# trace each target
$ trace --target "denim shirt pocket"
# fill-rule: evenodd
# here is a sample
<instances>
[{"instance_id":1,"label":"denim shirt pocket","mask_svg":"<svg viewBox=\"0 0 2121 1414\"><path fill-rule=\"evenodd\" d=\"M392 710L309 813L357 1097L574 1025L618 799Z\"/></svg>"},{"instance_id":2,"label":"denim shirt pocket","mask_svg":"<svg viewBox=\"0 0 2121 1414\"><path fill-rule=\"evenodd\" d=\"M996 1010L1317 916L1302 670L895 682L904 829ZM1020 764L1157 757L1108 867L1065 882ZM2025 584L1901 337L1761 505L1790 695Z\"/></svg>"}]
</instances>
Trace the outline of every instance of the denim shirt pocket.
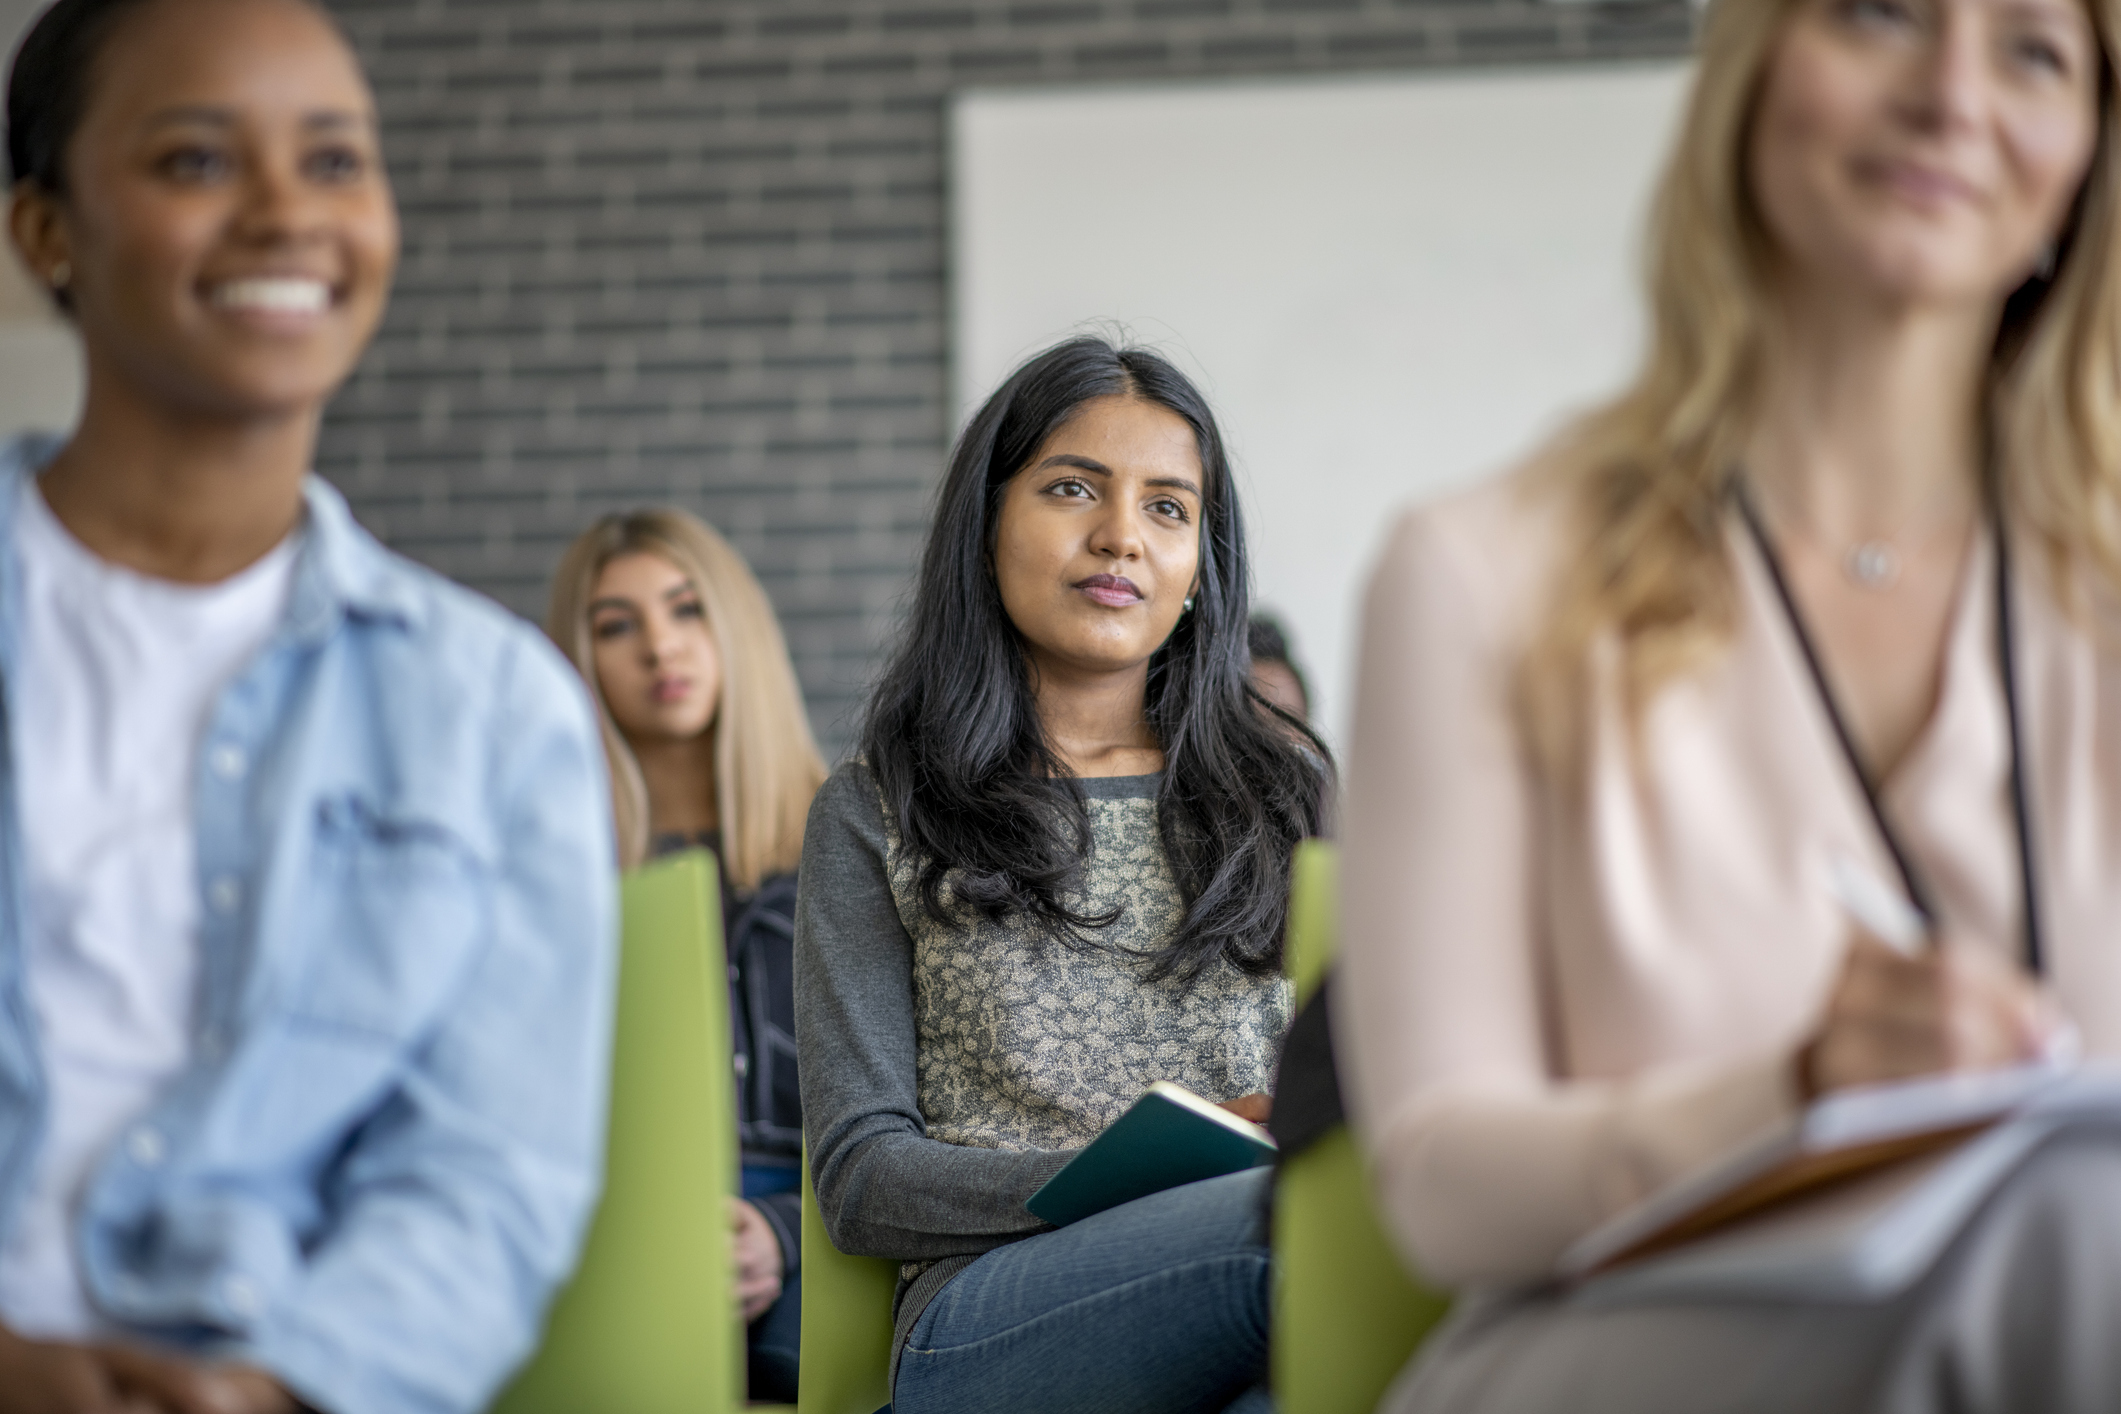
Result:
<instances>
[{"instance_id":1,"label":"denim shirt pocket","mask_svg":"<svg viewBox=\"0 0 2121 1414\"><path fill-rule=\"evenodd\" d=\"M457 833L437 821L382 812L358 795L343 795L317 804L308 904L315 909L313 942L297 965L286 999L290 1019L403 1043L427 1031L475 959L488 932L489 869Z\"/></svg>"}]
</instances>

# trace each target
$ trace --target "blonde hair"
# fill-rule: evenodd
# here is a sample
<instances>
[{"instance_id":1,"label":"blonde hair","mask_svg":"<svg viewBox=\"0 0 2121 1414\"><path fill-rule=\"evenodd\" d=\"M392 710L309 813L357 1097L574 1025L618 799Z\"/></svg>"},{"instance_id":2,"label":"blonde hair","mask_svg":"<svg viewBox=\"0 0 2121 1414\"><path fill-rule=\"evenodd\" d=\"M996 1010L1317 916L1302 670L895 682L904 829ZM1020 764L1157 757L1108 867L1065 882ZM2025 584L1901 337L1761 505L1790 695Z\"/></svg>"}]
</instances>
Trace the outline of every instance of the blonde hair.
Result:
<instances>
[{"instance_id":1,"label":"blonde hair","mask_svg":"<svg viewBox=\"0 0 2121 1414\"><path fill-rule=\"evenodd\" d=\"M1758 421L1773 248L1749 190L1747 144L1765 73L1798 0L1713 0L1704 23L1690 98L1651 216L1647 276L1651 328L1644 363L1628 391L1568 429L1550 451L1543 479L1569 503L1564 556L1545 623L1528 648L1518 684L1534 749L1550 768L1566 775L1582 762L1585 700L1595 643L1612 636L1625 701L1634 719L1659 687L1704 662L1733 632L1737 598L1723 530L1729 476ZM2012 524L2042 544L2060 585L2080 563L2121 586L2121 269L2117 269L2115 203L2121 184L2121 140L2113 99L2119 0L2086 0L2101 58L2097 147L2047 289L2029 288L2011 300L1988 377L1987 436Z\"/></svg>"},{"instance_id":2,"label":"blonde hair","mask_svg":"<svg viewBox=\"0 0 2121 1414\"><path fill-rule=\"evenodd\" d=\"M661 557L684 574L699 596L722 661L722 691L713 721L716 801L724 868L734 888L753 891L764 878L797 868L810 801L827 774L808 726L801 694L773 608L746 563L719 534L687 511L659 507L601 518L571 544L554 575L547 632L575 664L597 704L612 788L621 867L637 866L647 854L650 830L648 790L639 764L608 709L595 664L589 609L595 585L605 567L623 556L645 553Z\"/></svg>"}]
</instances>

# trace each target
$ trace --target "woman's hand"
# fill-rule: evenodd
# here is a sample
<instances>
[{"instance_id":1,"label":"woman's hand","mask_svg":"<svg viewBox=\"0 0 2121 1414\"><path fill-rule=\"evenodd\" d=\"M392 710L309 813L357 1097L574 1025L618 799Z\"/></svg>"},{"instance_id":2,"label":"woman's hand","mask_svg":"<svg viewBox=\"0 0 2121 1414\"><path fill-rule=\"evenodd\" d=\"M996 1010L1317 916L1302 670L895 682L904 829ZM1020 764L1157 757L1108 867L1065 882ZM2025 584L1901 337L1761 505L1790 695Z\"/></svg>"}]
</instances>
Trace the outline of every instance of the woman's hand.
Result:
<instances>
[{"instance_id":1,"label":"woman's hand","mask_svg":"<svg viewBox=\"0 0 2121 1414\"><path fill-rule=\"evenodd\" d=\"M782 1291L784 1260L779 1241L771 1224L755 1206L741 1199L731 1199L731 1214L734 1237L733 1245L736 1273L736 1293L746 1324L755 1320L777 1301Z\"/></svg>"},{"instance_id":2,"label":"woman's hand","mask_svg":"<svg viewBox=\"0 0 2121 1414\"><path fill-rule=\"evenodd\" d=\"M1272 1097L1265 1093L1256 1092L1223 1102L1218 1106L1254 1124L1265 1125L1271 1113Z\"/></svg>"},{"instance_id":3,"label":"woman's hand","mask_svg":"<svg viewBox=\"0 0 2121 1414\"><path fill-rule=\"evenodd\" d=\"M122 1387L147 1407L170 1414L295 1414L297 1403L270 1375L252 1367L220 1363L208 1363L126 1347L108 1346L95 1350Z\"/></svg>"},{"instance_id":4,"label":"woman's hand","mask_svg":"<svg viewBox=\"0 0 2121 1414\"><path fill-rule=\"evenodd\" d=\"M125 1347L96 1347L26 1340L0 1327L0 1414L294 1414L295 1402L269 1375L248 1367L206 1364Z\"/></svg>"},{"instance_id":5,"label":"woman's hand","mask_svg":"<svg viewBox=\"0 0 2121 1414\"><path fill-rule=\"evenodd\" d=\"M153 1404L122 1395L114 1378L95 1351L79 1346L25 1340L0 1327L0 1414L162 1414Z\"/></svg>"},{"instance_id":6,"label":"woman's hand","mask_svg":"<svg viewBox=\"0 0 2121 1414\"><path fill-rule=\"evenodd\" d=\"M2054 1010L2023 973L1984 950L1947 944L1912 958L1859 931L1853 940L1819 1028L1797 1056L1798 1080L1806 1100L1844 1088L1954 1071L2002 1066L2039 1058L2058 1024Z\"/></svg>"}]
</instances>

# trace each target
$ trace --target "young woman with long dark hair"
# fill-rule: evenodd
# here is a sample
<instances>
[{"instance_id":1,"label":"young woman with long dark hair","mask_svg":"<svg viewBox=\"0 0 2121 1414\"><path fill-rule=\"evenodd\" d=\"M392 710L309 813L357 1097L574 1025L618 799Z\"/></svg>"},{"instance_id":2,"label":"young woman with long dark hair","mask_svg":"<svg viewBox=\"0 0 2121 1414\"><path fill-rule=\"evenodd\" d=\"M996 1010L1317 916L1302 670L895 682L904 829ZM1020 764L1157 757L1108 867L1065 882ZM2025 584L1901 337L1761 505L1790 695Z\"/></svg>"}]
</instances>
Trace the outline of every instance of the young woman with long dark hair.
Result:
<instances>
[{"instance_id":1,"label":"young woman with long dark hair","mask_svg":"<svg viewBox=\"0 0 2121 1414\"><path fill-rule=\"evenodd\" d=\"M86 410L69 439L27 438L0 447L0 1278L0 1410L8 1414L284 1414L301 1403L332 1414L471 1414L530 1349L546 1299L570 1267L598 1185L612 985L614 897L608 798L588 702L573 674L537 630L377 545L310 467L323 410L378 326L394 269L398 233L367 83L330 16L303 0L59 0L23 40L7 90L7 141L14 248L75 325L87 355Z\"/></svg>"},{"instance_id":2,"label":"young woman with long dark hair","mask_svg":"<svg viewBox=\"0 0 2121 1414\"><path fill-rule=\"evenodd\" d=\"M810 1158L823 1218L840 1249L902 1260L893 1397L900 1414L985 1410L1211 1411L1262 1406L1268 1291L1261 1171L1169 1189L1054 1231L1024 1210L1025 1200L1155 1080L1172 1080L1259 1119L1290 997L1279 971L1291 850L1321 826L1328 786L1324 748L1248 685L1248 561L1224 443L1204 399L1156 354L1084 338L1050 349L1015 372L967 425L944 480L903 638L870 703L857 758L829 780L812 811L797 909L798 1031Z\"/></svg>"}]
</instances>

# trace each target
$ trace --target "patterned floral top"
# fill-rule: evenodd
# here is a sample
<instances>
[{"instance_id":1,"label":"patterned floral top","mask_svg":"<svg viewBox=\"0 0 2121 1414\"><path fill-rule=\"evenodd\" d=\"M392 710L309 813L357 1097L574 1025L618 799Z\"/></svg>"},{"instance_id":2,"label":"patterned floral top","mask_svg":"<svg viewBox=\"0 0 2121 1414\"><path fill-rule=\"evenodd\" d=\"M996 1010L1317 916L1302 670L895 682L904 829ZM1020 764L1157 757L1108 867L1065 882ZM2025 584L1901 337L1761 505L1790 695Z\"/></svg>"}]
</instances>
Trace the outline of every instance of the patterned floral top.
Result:
<instances>
[{"instance_id":1,"label":"patterned floral top","mask_svg":"<svg viewBox=\"0 0 2121 1414\"><path fill-rule=\"evenodd\" d=\"M891 885L901 922L913 941L918 1095L930 1137L948 1143L1000 1149L1066 1149L1086 1144L1157 1080L1172 1080L1217 1102L1269 1089L1279 1039L1290 1018L1291 990L1282 977L1249 977L1227 964L1212 965L1190 989L1177 978L1148 981L1146 956L1165 945L1183 918L1183 901L1158 834L1155 795L1160 776L1086 779L1092 847L1073 905L1089 913L1118 908L1120 917L1087 948L1069 947L1025 922L991 923L970 915L948 926L927 915L916 893L917 867L886 822Z\"/></svg>"}]
</instances>

